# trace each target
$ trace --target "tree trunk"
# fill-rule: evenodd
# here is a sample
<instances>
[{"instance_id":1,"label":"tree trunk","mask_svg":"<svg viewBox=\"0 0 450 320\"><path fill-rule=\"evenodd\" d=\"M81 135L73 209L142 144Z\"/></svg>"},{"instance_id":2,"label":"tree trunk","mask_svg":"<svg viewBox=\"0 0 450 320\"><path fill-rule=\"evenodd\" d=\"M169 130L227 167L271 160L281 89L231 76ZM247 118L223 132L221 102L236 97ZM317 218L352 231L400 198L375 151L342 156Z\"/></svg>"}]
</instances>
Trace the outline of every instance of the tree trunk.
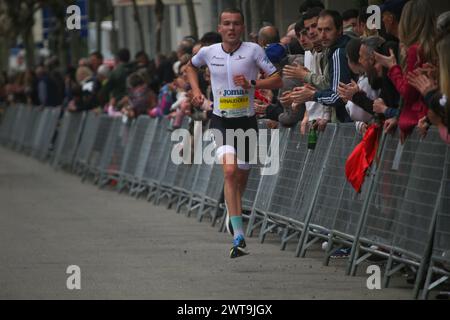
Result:
<instances>
[{"instance_id":1,"label":"tree trunk","mask_svg":"<svg viewBox=\"0 0 450 320\"><path fill-rule=\"evenodd\" d=\"M250 4L251 22L251 31L254 32L258 32L261 27L262 22L261 13L262 6L261 5L261 1L254 0L250 0Z\"/></svg>"},{"instance_id":2,"label":"tree trunk","mask_svg":"<svg viewBox=\"0 0 450 320\"><path fill-rule=\"evenodd\" d=\"M26 66L29 70L30 69L34 68L35 64L35 56L34 43L34 39L32 31L32 28L27 27L22 34L23 42L26 54Z\"/></svg>"},{"instance_id":3,"label":"tree trunk","mask_svg":"<svg viewBox=\"0 0 450 320\"><path fill-rule=\"evenodd\" d=\"M190 35L191 35L196 39L198 39L198 28L195 10L193 2L193 0L186 0L186 4L189 18L190 30Z\"/></svg>"},{"instance_id":4,"label":"tree trunk","mask_svg":"<svg viewBox=\"0 0 450 320\"><path fill-rule=\"evenodd\" d=\"M70 54L70 59L69 64L73 66L77 66L78 62L82 55L81 50L82 52L82 48L81 35L79 31L75 32L73 31L69 33L70 49L71 47ZM64 68L62 64L60 65Z\"/></svg>"},{"instance_id":5,"label":"tree trunk","mask_svg":"<svg viewBox=\"0 0 450 320\"><path fill-rule=\"evenodd\" d=\"M156 52L157 54L161 53L162 45L162 24L164 20L164 4L162 0L156 0L155 9L155 14L157 19L156 32Z\"/></svg>"},{"instance_id":6,"label":"tree trunk","mask_svg":"<svg viewBox=\"0 0 450 320\"><path fill-rule=\"evenodd\" d=\"M138 32L140 40L141 50L144 50L145 52L145 42L143 33L143 29L139 14L138 7L136 1L137 0L132 0L134 12L134 19L136 23L138 28Z\"/></svg>"},{"instance_id":7,"label":"tree trunk","mask_svg":"<svg viewBox=\"0 0 450 320\"><path fill-rule=\"evenodd\" d=\"M61 67L64 71L68 64L67 61L67 50L65 42L65 22L66 21L62 20L58 21L57 34L58 34L57 39L57 48L58 56ZM77 62L76 66L78 64L78 60Z\"/></svg>"},{"instance_id":8,"label":"tree trunk","mask_svg":"<svg viewBox=\"0 0 450 320\"><path fill-rule=\"evenodd\" d=\"M115 8L112 2L114 1L112 0L111 1L111 11L112 23L111 42L111 47L113 54L117 53L118 49L118 38L116 26L115 12Z\"/></svg>"},{"instance_id":9,"label":"tree trunk","mask_svg":"<svg viewBox=\"0 0 450 320\"><path fill-rule=\"evenodd\" d=\"M102 50L102 33L101 24L103 19L102 14L102 9L101 7L102 3L98 0L96 1L95 2L95 10L96 30L96 39L97 45L96 43L97 50L101 52Z\"/></svg>"},{"instance_id":10,"label":"tree trunk","mask_svg":"<svg viewBox=\"0 0 450 320\"><path fill-rule=\"evenodd\" d=\"M10 41L7 37L6 34L5 36L0 38L0 71L8 71L8 63L9 53Z\"/></svg>"}]
</instances>

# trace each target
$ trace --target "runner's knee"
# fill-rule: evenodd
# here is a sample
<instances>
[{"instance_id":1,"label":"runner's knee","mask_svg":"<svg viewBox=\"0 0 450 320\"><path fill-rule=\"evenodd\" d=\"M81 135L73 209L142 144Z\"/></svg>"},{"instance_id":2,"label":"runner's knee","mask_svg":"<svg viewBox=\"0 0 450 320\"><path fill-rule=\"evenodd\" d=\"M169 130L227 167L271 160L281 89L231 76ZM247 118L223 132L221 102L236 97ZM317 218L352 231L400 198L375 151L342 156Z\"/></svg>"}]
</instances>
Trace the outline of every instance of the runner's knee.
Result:
<instances>
[{"instance_id":1,"label":"runner's knee","mask_svg":"<svg viewBox=\"0 0 450 320\"><path fill-rule=\"evenodd\" d=\"M238 174L238 169L236 165L224 165L224 179L227 181L236 181Z\"/></svg>"}]
</instances>

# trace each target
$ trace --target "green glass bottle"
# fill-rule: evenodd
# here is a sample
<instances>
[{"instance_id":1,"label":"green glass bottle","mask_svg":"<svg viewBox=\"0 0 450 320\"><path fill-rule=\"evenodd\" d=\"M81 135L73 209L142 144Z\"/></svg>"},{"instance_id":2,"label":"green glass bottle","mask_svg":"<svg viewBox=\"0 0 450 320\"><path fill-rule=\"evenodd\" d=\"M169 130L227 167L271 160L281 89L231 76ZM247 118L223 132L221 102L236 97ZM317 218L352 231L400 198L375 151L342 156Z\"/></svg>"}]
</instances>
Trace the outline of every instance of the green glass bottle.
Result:
<instances>
[{"instance_id":1,"label":"green glass bottle","mask_svg":"<svg viewBox=\"0 0 450 320\"><path fill-rule=\"evenodd\" d=\"M308 149L311 150L315 150L317 144L318 136L317 129L314 128L315 124L315 122L314 120L310 128L308 136Z\"/></svg>"}]
</instances>

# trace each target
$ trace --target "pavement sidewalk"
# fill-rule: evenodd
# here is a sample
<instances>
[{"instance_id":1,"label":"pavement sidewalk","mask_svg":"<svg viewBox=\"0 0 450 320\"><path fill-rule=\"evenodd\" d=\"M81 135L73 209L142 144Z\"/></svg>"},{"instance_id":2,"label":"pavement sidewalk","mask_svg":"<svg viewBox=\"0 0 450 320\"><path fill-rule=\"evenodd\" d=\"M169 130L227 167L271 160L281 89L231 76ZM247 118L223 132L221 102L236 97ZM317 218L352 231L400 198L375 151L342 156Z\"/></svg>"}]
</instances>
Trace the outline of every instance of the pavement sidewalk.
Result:
<instances>
[{"instance_id":1,"label":"pavement sidewalk","mask_svg":"<svg viewBox=\"0 0 450 320\"><path fill-rule=\"evenodd\" d=\"M363 273L356 277L345 277L344 261L334 262L328 267L323 267L320 249L312 252L304 260L294 256L295 242L285 251L280 251L277 238L269 239L261 245L255 237L247 241L251 255L232 261L228 256L231 240L229 235L220 233L206 222L198 223L195 218L190 218L140 200L108 190L101 190L89 183L82 183L78 177L62 171L55 171L50 165L0 147L0 299L255 299L411 299L412 292L401 278L393 282L394 289L368 290L366 286L367 275ZM78 265L81 270L81 290L68 290L65 283L70 275L65 272L69 265Z\"/></svg>"}]
</instances>

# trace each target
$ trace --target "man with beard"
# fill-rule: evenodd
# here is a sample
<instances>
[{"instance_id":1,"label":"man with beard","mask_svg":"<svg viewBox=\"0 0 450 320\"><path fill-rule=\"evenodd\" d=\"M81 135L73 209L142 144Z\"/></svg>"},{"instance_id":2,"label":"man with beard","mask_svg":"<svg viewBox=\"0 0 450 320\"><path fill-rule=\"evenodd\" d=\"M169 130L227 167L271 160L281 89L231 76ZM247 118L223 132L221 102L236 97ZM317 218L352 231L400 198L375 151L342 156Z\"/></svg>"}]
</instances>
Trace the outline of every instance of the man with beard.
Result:
<instances>
[{"instance_id":1,"label":"man with beard","mask_svg":"<svg viewBox=\"0 0 450 320\"><path fill-rule=\"evenodd\" d=\"M358 87L351 84L346 86L348 91L346 95L351 97L351 101L369 113L374 114L380 114L386 118L385 128L388 132L395 127L397 123L397 118L399 114L399 104L400 96L393 84L387 75L388 70L376 62L374 54L376 52L386 54L392 50L397 55L398 45L394 42L387 42L381 37L375 36L363 39L361 45L359 62L363 68L369 79L370 86L375 90L380 90L380 98L374 101L368 97L365 92L360 91Z\"/></svg>"}]
</instances>

